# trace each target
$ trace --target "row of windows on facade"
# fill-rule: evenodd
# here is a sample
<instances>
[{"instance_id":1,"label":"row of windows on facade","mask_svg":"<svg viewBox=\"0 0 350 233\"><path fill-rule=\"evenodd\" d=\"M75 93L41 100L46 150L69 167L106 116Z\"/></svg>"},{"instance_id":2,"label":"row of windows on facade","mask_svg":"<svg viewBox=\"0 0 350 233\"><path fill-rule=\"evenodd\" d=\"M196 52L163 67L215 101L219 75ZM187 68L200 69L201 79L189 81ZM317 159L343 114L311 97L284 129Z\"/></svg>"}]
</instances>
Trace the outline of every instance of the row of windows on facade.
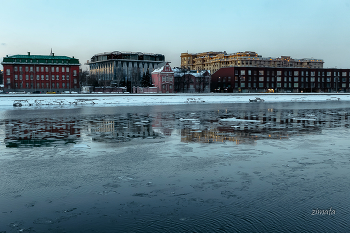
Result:
<instances>
[{"instance_id":1,"label":"row of windows on facade","mask_svg":"<svg viewBox=\"0 0 350 233\"><path fill-rule=\"evenodd\" d=\"M173 81L173 77L172 76L168 77L170 76L162 76L162 82L172 82Z\"/></svg>"},{"instance_id":2,"label":"row of windows on facade","mask_svg":"<svg viewBox=\"0 0 350 233\"><path fill-rule=\"evenodd\" d=\"M319 78L311 77L301 77L300 80L302 82L310 82L315 82L317 79L317 82L331 82L332 80L332 78L330 77L324 78L317 77ZM299 82L299 77L283 77L283 81L286 82ZM245 80L252 81L257 81L257 77L253 77L253 79L250 75L247 80L245 76L241 77L240 76L240 81L243 82L247 81ZM231 77L222 77L224 78L219 77L218 80L218 82L227 82L231 82ZM333 82L341 81L342 82L347 82L350 78L346 78L342 77L344 78L333 78ZM266 77L266 81L269 82L270 80L273 82L275 81L275 77ZM282 82L282 77L276 77L276 81L278 82ZM265 80L265 77L259 77L259 81L261 82ZM235 81L237 82L239 81L239 77L237 76L235 76Z\"/></svg>"},{"instance_id":3,"label":"row of windows on facade","mask_svg":"<svg viewBox=\"0 0 350 233\"><path fill-rule=\"evenodd\" d=\"M163 84L162 86L162 90L172 90L172 85L168 85L170 86ZM168 89L168 87L169 87L169 88Z\"/></svg>"},{"instance_id":4,"label":"row of windows on facade","mask_svg":"<svg viewBox=\"0 0 350 233\"><path fill-rule=\"evenodd\" d=\"M41 83L42 84L38 83L36 83L36 88L40 88L40 87L41 86L41 88L46 88L50 88L50 84L48 83L44 84L46 83ZM60 88L60 83L53 83L51 84L52 88ZM33 83L26 83L25 86L27 88L32 88L34 87ZM69 83L62 83L61 86L61 88L69 88ZM20 84L16 83L15 84L15 88L23 88L23 84L21 82ZM8 85L8 89L11 89L11 87L12 86Z\"/></svg>"},{"instance_id":5,"label":"row of windows on facade","mask_svg":"<svg viewBox=\"0 0 350 233\"><path fill-rule=\"evenodd\" d=\"M288 88L311 88L309 87L316 88L333 88L338 87L345 88L349 87L350 89L350 84L342 83L342 84L338 86L333 84L333 86L332 87L331 83L320 83L314 84L316 83L311 83L310 85L307 83L301 83L299 86L299 83L284 83L282 86L282 83L277 83L276 86L278 88L283 88L281 87ZM258 84L254 83L248 83L247 85L244 83L235 83L235 88L241 87L242 88L256 88ZM275 84L273 83L267 83L266 85L263 83L259 83L259 88L275 88ZM226 86L224 83L223 88L230 88L231 86L230 84Z\"/></svg>"},{"instance_id":6,"label":"row of windows on facade","mask_svg":"<svg viewBox=\"0 0 350 233\"><path fill-rule=\"evenodd\" d=\"M284 76L299 76L299 71L284 71ZM350 72L339 72L334 71L334 76L340 76L341 73L341 76L347 76L348 73L350 77ZM327 72L321 71L323 72L319 71L317 72L318 76L325 76L325 72L327 76L331 76L332 72L328 71ZM301 76L309 76L309 71L301 71ZM240 75L246 75L246 70L240 70ZM310 76L315 76L316 72L314 71L310 71ZM276 72L277 76L281 76L282 75L282 71L278 71ZM259 70L259 75L264 75L264 70ZM248 70L247 73L248 75L252 75L252 70ZM235 70L235 75L239 75L239 71L237 70ZM270 75L270 71L266 71L266 75ZM255 69L254 71L254 75L257 75L257 71ZM273 71L272 70L271 75L275 75L275 72ZM293 74L295 75L292 75Z\"/></svg>"},{"instance_id":7,"label":"row of windows on facade","mask_svg":"<svg viewBox=\"0 0 350 233\"><path fill-rule=\"evenodd\" d=\"M68 60L54 60L50 63L68 63ZM22 62L25 60L21 59L14 59L14 62ZM33 61L31 58L30 63L31 63L35 62L35 60ZM39 60L37 60L36 59L36 63L39 63ZM28 59L26 59L25 62L28 63ZM40 60L40 63L43 63L43 60ZM48 60L45 60L45 63L48 63Z\"/></svg>"},{"instance_id":8,"label":"row of windows on facade","mask_svg":"<svg viewBox=\"0 0 350 233\"><path fill-rule=\"evenodd\" d=\"M36 67L36 72L40 72L38 71L44 72L45 69L45 72L49 72L49 67ZM27 67L26 65L25 70L25 72L33 72L33 67ZM56 72L59 72L59 69L60 67L51 67L51 72L55 72L56 69ZM61 67L62 71L63 72L69 72L69 67ZM16 72L18 71L18 67L16 65L14 68L14 72ZM10 75L10 69L7 69L6 72L7 75ZM74 76L76 76L77 72L78 71L74 70L73 71ZM22 73L23 69L20 65L19 70L20 73L21 71Z\"/></svg>"},{"instance_id":9,"label":"row of windows on facade","mask_svg":"<svg viewBox=\"0 0 350 233\"><path fill-rule=\"evenodd\" d=\"M49 80L49 75L36 75L36 80L40 80L40 76L41 78L41 80ZM14 78L14 80L23 80L23 75L15 75ZM51 79L54 80L60 80L60 75L51 75ZM69 80L69 75L62 75L61 80ZM25 80L29 80L29 75L25 75ZM30 75L30 80L33 80L33 75ZM10 80L10 78L7 78L7 80ZM76 81L76 78L73 79Z\"/></svg>"}]
</instances>

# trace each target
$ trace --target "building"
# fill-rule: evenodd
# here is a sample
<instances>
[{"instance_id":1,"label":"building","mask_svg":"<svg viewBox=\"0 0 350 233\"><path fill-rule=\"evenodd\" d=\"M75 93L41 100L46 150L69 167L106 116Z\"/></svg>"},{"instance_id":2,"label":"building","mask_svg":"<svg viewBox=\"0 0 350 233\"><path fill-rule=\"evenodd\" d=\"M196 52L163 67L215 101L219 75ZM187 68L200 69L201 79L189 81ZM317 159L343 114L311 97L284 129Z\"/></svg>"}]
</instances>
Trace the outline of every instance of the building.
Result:
<instances>
[{"instance_id":1,"label":"building","mask_svg":"<svg viewBox=\"0 0 350 233\"><path fill-rule=\"evenodd\" d=\"M192 71L182 68L174 68L174 91L176 92L189 93L209 93L210 89L210 72L206 70L196 71Z\"/></svg>"},{"instance_id":2,"label":"building","mask_svg":"<svg viewBox=\"0 0 350 233\"><path fill-rule=\"evenodd\" d=\"M174 91L174 73L169 64L170 63L166 63L165 65L153 71L151 75L152 75L152 84L153 86L158 88L158 93L173 93Z\"/></svg>"},{"instance_id":3,"label":"building","mask_svg":"<svg viewBox=\"0 0 350 233\"><path fill-rule=\"evenodd\" d=\"M211 92L265 92L272 88L275 92L350 92L350 69L324 68L291 68L281 67L277 68L273 67L251 67L232 67L222 68L213 74L211 76Z\"/></svg>"},{"instance_id":4,"label":"building","mask_svg":"<svg viewBox=\"0 0 350 233\"><path fill-rule=\"evenodd\" d=\"M111 85L120 86L127 86L129 92L133 86L139 86L141 79L146 72L149 71L149 73L158 68L165 62L165 56L161 54L155 54L135 52L123 52L116 51L112 52L102 53L94 55L91 59L87 64L90 68L90 77L98 80L100 86L107 86Z\"/></svg>"},{"instance_id":5,"label":"building","mask_svg":"<svg viewBox=\"0 0 350 233\"><path fill-rule=\"evenodd\" d=\"M4 57L2 63L4 71L4 92L39 92L43 93L52 92L60 93L64 91L79 91L79 60L73 57L61 56L55 56L53 52L49 55L31 55L29 51L27 55L16 55Z\"/></svg>"},{"instance_id":6,"label":"building","mask_svg":"<svg viewBox=\"0 0 350 233\"><path fill-rule=\"evenodd\" d=\"M181 67L189 68L191 70L210 70L212 74L222 68L229 67L237 66L242 67L248 66L257 67L288 67L311 68L323 68L323 63L324 63L322 59L306 59L308 58L300 59L294 59L289 56L282 56L278 58L263 57L255 52L248 51L244 52L240 52L229 54L225 52L208 52L192 54L186 53L181 53Z\"/></svg>"}]
</instances>

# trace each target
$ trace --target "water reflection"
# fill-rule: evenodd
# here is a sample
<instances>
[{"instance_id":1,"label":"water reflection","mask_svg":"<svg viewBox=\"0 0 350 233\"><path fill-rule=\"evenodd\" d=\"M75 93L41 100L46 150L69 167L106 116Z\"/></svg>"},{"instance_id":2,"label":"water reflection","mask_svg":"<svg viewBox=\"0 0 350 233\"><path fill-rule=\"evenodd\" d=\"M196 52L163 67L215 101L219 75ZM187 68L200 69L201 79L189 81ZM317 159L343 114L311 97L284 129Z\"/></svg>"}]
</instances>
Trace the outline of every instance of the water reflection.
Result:
<instances>
[{"instance_id":1,"label":"water reflection","mask_svg":"<svg viewBox=\"0 0 350 233\"><path fill-rule=\"evenodd\" d=\"M4 141L7 147L31 147L50 146L54 143L60 142L65 143L72 143L80 137L80 130L77 126L78 121L77 119L63 118L46 118L44 119L34 119L12 120L5 120L5 137Z\"/></svg>"},{"instance_id":2,"label":"water reflection","mask_svg":"<svg viewBox=\"0 0 350 233\"><path fill-rule=\"evenodd\" d=\"M324 128L349 127L348 109L344 108L329 109L289 108L273 108L269 107L263 108L259 104L259 108L252 107L240 109L227 108L223 111L217 110L203 111L202 109L195 111L163 111L157 106L157 112L150 111L142 113L128 112L130 113L103 115L85 115L51 118L47 117L43 118L32 118L28 117L17 119L7 119L3 121L5 134L4 141L7 147L28 147L51 146L53 142L70 143L75 143L83 137L99 142L110 142L119 143L129 141L136 138L144 139L161 138L171 136L174 131L179 132L179 141L186 143L204 143L231 142L237 144L252 144L261 139L287 139L293 136L308 134L320 134Z\"/></svg>"}]
</instances>

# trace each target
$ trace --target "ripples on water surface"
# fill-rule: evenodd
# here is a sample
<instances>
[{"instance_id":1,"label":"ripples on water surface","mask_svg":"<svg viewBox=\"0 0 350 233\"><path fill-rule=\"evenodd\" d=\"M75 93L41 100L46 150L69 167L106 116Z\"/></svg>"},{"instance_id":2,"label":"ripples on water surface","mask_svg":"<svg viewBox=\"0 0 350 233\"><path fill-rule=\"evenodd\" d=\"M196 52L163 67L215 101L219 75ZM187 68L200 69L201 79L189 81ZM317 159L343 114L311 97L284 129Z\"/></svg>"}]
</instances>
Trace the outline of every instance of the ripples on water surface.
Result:
<instances>
[{"instance_id":1,"label":"ripples on water surface","mask_svg":"<svg viewBox=\"0 0 350 233\"><path fill-rule=\"evenodd\" d=\"M95 108L91 107L64 109L17 109L0 112L0 163L1 167L0 186L0 232L206 232L347 232L349 219L349 119L350 109L346 103L249 104L213 105L209 104L166 106Z\"/></svg>"}]
</instances>

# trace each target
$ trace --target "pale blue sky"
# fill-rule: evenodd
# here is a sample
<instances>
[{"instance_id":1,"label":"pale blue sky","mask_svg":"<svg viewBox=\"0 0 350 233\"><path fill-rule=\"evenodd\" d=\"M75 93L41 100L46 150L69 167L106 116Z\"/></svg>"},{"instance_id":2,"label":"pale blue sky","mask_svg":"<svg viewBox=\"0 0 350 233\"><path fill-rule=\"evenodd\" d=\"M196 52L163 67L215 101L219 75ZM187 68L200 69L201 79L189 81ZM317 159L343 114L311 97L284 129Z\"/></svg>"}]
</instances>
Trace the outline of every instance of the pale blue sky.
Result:
<instances>
[{"instance_id":1,"label":"pale blue sky","mask_svg":"<svg viewBox=\"0 0 350 233\"><path fill-rule=\"evenodd\" d=\"M33 55L49 54L51 47L56 55L75 56L83 64L97 53L115 51L127 51L164 54L172 66L180 66L180 52L224 51L231 53L242 51L254 51L265 57L279 57L283 55L289 55L295 58L312 58L325 59L324 67L350 68L350 29L350 0L248 0L244 1L226 0L179 0L175 1L153 0L144 1L138 0L116 1L108 0L87 0L83 1L67 0L0 0L0 24L1 28L0 37L0 58L7 55L26 54L29 50Z\"/></svg>"}]
</instances>

